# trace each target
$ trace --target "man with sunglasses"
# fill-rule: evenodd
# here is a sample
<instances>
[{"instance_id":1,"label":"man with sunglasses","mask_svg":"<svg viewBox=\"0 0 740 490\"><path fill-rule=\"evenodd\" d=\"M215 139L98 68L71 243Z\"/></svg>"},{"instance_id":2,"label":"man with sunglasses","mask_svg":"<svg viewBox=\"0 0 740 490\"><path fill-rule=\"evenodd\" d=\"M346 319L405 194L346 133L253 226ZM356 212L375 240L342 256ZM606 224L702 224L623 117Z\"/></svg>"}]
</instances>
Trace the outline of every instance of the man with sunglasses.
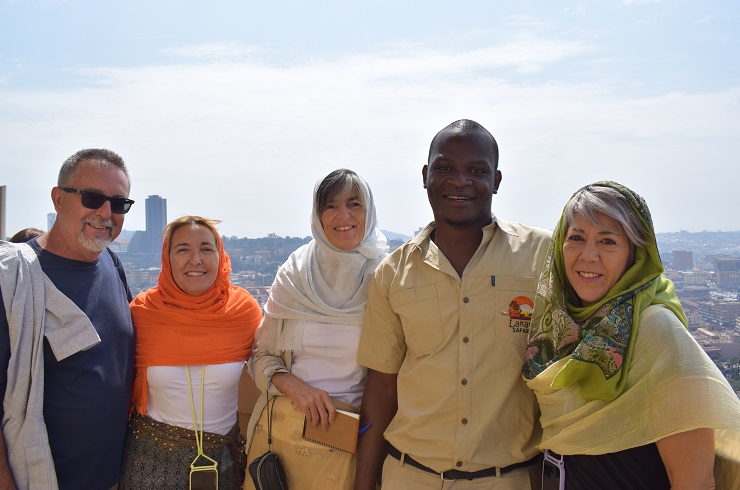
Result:
<instances>
[{"instance_id":1,"label":"man with sunglasses","mask_svg":"<svg viewBox=\"0 0 740 490\"><path fill-rule=\"evenodd\" d=\"M76 153L64 162L50 196L58 216L50 231L24 244L0 243L0 290L3 300L0 304L0 393L3 397L2 424L4 438L0 438L0 488L96 489L105 490L117 487L128 413L133 369L134 336L129 304L131 296L120 261L107 247L121 233L124 217L134 202L129 199L130 181L125 164L117 154L104 149L88 149Z\"/></svg>"}]
</instances>

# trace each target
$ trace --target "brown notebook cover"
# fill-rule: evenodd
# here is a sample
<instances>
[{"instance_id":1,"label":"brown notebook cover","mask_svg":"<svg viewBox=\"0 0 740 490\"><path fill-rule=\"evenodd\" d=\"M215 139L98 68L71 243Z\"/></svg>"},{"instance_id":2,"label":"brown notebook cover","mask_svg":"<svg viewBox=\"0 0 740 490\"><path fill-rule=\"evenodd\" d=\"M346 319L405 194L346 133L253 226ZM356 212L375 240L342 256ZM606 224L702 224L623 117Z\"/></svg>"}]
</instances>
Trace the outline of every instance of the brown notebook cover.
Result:
<instances>
[{"instance_id":1,"label":"brown notebook cover","mask_svg":"<svg viewBox=\"0 0 740 490\"><path fill-rule=\"evenodd\" d=\"M320 425L313 427L304 418L303 439L320 444L350 453L355 453L359 427L359 415L341 410L337 410L335 420L325 432Z\"/></svg>"}]
</instances>

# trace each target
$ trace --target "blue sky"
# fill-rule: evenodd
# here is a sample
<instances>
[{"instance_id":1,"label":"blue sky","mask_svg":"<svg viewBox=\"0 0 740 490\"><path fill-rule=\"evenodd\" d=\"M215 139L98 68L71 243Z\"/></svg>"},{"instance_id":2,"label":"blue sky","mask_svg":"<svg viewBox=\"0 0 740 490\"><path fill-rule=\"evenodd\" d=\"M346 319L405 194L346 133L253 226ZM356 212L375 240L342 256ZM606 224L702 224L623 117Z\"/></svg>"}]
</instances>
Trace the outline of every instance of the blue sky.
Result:
<instances>
[{"instance_id":1,"label":"blue sky","mask_svg":"<svg viewBox=\"0 0 740 490\"><path fill-rule=\"evenodd\" d=\"M432 135L457 118L472 118L487 127L499 141L503 182L492 208L503 218L552 229L568 196L581 186L600 179L618 180L647 198L658 231L740 230L737 195L740 171L740 3L732 1L606 0L595 2L524 1L326 2L176 1L0 0L0 184L7 185L7 233L29 226L45 228L46 214L53 210L49 195L62 160L83 147L107 147L121 154L129 167L135 204L126 218L125 229L144 229L145 197L157 193L168 200L168 218L194 213L222 220L223 234L254 237L270 234L307 236L313 183L335 168L349 167L361 174L373 188L382 228L409 235L432 218L420 174Z\"/></svg>"}]
</instances>

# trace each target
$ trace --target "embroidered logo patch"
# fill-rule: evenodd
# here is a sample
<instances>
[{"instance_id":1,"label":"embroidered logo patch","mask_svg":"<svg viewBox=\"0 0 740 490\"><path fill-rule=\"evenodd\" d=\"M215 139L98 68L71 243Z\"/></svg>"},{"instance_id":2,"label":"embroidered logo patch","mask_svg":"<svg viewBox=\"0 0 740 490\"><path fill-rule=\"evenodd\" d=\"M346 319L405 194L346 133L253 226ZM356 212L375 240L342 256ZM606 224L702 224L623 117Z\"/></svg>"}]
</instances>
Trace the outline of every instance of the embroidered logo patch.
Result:
<instances>
[{"instance_id":1,"label":"embroidered logo patch","mask_svg":"<svg viewBox=\"0 0 740 490\"><path fill-rule=\"evenodd\" d=\"M510 317L509 326L514 333L528 333L533 309L533 301L529 298L525 296L516 296L510 303L507 311L501 313Z\"/></svg>"}]
</instances>

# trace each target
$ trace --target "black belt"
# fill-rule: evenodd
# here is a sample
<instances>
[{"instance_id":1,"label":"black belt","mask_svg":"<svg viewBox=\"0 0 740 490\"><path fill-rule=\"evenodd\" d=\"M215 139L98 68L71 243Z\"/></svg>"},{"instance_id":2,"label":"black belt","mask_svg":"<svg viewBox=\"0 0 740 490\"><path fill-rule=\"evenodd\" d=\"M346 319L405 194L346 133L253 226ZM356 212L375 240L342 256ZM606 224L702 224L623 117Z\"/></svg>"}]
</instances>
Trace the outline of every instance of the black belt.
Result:
<instances>
[{"instance_id":1,"label":"black belt","mask_svg":"<svg viewBox=\"0 0 740 490\"><path fill-rule=\"evenodd\" d=\"M471 472L456 470L448 470L440 473L420 463L412 458L407 454L404 455L402 460L402 453L389 443L388 450L389 455L409 465L424 471L440 476L442 480L471 480L484 477L499 476L516 469L529 466L541 461L542 453L538 454L529 460L524 462L515 463L505 467L492 467L477 471Z\"/></svg>"}]
</instances>

